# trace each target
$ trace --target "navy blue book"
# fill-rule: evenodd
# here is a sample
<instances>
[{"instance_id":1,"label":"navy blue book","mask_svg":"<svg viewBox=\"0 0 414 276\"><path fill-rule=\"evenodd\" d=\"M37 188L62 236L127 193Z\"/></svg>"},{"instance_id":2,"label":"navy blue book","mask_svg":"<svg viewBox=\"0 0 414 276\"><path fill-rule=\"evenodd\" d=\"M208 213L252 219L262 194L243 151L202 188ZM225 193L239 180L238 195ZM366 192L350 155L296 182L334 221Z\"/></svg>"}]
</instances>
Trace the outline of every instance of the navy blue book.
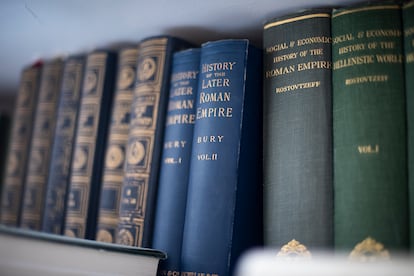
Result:
<instances>
[{"instance_id":1,"label":"navy blue book","mask_svg":"<svg viewBox=\"0 0 414 276\"><path fill-rule=\"evenodd\" d=\"M42 231L57 234L63 234L64 215L67 191L69 180L73 148L73 142L75 134L76 125L80 103L80 96L86 60L85 56L81 55L74 55L68 57L65 61L63 71L61 92L57 110L56 121L57 119L49 169L49 175L46 187L45 204L43 212Z\"/></svg>"},{"instance_id":2,"label":"navy blue book","mask_svg":"<svg viewBox=\"0 0 414 276\"><path fill-rule=\"evenodd\" d=\"M99 206L99 200L102 171L107 134L107 127L110 114L112 98L114 88L117 57L117 53L107 50L96 50L88 54L87 58L82 90L81 95L81 104L78 117L76 131L73 156L71 166L71 173L66 204L65 225L64 235L88 239L95 239L97 210Z\"/></svg>"},{"instance_id":3,"label":"navy blue book","mask_svg":"<svg viewBox=\"0 0 414 276\"><path fill-rule=\"evenodd\" d=\"M9 147L6 159L6 164L3 181L1 206L0 211L1 223L10 226L18 226L20 217L20 212L22 204L22 199L25 179L26 175L27 161L30 149L30 142L32 135L34 118L38 97L40 84L40 80L43 64L39 62L30 66L26 67L22 70L19 88L16 101L12 122Z\"/></svg>"},{"instance_id":4,"label":"navy blue book","mask_svg":"<svg viewBox=\"0 0 414 276\"><path fill-rule=\"evenodd\" d=\"M136 65L138 50L138 44L124 46L119 51L117 77L111 117L108 136L102 180L101 192L97 222L97 229L96 240L102 242L115 243L116 229L118 224L120 196L124 173L125 154L128 137L131 107L133 96L136 73Z\"/></svg>"},{"instance_id":5,"label":"navy blue book","mask_svg":"<svg viewBox=\"0 0 414 276\"><path fill-rule=\"evenodd\" d=\"M197 93L199 75L200 59L200 48L191 48L174 54L173 59L169 98L165 128L164 140L162 153L156 210L154 226L153 247L163 251L167 253L168 259L160 261L159 270L159 275L174 275L180 272L181 252L182 237L183 233L186 202L193 133L195 118L195 100Z\"/></svg>"},{"instance_id":6,"label":"navy blue book","mask_svg":"<svg viewBox=\"0 0 414 276\"><path fill-rule=\"evenodd\" d=\"M174 37L166 36L157 36L144 39L139 44L137 64L137 75L134 92L134 96L131 108L131 115L126 153L126 159L124 169L124 179L121 192L120 219L117 229L116 243L134 246L151 247L158 181L158 175L160 163L168 99L172 59L172 53L191 47L188 42Z\"/></svg>"},{"instance_id":7,"label":"navy blue book","mask_svg":"<svg viewBox=\"0 0 414 276\"><path fill-rule=\"evenodd\" d=\"M20 227L35 230L40 230L42 225L42 217L44 206L46 185L48 176L51 153L51 146L53 142L56 122L57 105L60 95L60 91L63 67L63 61L60 57L52 60L45 62L41 77L39 96L34 119L34 127L32 136L28 161L27 174L24 186L23 204L21 210Z\"/></svg>"},{"instance_id":8,"label":"navy blue book","mask_svg":"<svg viewBox=\"0 0 414 276\"><path fill-rule=\"evenodd\" d=\"M262 189L261 173L262 115L262 52L247 40L230 39L208 42L201 46L200 70L192 151L182 249L182 275L231 275L238 259L242 253L251 248L262 244Z\"/></svg>"}]
</instances>

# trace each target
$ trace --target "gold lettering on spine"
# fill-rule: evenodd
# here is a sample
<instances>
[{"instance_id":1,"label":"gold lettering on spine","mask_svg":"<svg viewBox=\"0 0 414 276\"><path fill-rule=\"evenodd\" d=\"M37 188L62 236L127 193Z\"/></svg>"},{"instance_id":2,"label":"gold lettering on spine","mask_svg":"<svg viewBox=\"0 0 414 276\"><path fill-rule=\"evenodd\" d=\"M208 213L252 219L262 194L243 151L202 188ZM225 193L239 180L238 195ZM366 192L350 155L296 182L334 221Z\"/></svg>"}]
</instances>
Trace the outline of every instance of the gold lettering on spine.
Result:
<instances>
[{"instance_id":1,"label":"gold lettering on spine","mask_svg":"<svg viewBox=\"0 0 414 276\"><path fill-rule=\"evenodd\" d=\"M277 79L286 75L296 75L308 70L331 70L332 66L331 60L326 60L326 56L330 56L325 53L332 43L331 36L317 35L307 36L284 41L278 41L271 45L265 47L265 51L266 59L272 63L264 70L264 79ZM319 13L317 14L310 14L281 20L269 23L264 26L264 30L269 31L273 28L285 28L282 25L294 23L298 21L314 18L330 18L330 13ZM273 91L277 94L299 90L319 87L322 81L317 79L302 83L295 83L273 88Z\"/></svg>"}]
</instances>

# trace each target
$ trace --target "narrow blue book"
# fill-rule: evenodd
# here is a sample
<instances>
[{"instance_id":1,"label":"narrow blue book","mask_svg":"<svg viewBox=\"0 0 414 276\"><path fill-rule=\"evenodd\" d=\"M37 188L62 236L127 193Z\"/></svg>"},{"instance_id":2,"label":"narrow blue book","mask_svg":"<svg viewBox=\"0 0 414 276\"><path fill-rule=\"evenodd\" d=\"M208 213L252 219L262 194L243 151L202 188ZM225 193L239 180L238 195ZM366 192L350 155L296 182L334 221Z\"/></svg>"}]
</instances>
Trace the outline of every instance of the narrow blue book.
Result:
<instances>
[{"instance_id":1,"label":"narrow blue book","mask_svg":"<svg viewBox=\"0 0 414 276\"><path fill-rule=\"evenodd\" d=\"M237 261L241 254L250 248L262 245L262 172L261 150L262 138L262 52L244 39L229 39L204 43L201 48L200 70L192 151L182 249L182 275L231 275Z\"/></svg>"},{"instance_id":2,"label":"narrow blue book","mask_svg":"<svg viewBox=\"0 0 414 276\"><path fill-rule=\"evenodd\" d=\"M191 49L181 51L174 54L170 82L170 89L166 120L159 179L153 239L153 247L163 251L167 253L168 258L160 262L159 269L159 275L176 275L180 270L182 237L183 233L189 171L195 116L195 101L197 92L199 72L200 52L200 48L189 48Z\"/></svg>"},{"instance_id":3,"label":"narrow blue book","mask_svg":"<svg viewBox=\"0 0 414 276\"><path fill-rule=\"evenodd\" d=\"M46 187L45 205L41 230L48 233L63 234L65 205L70 174L73 146L73 142L75 135L76 124L79 111L80 101L80 97L86 59L84 55L72 55L67 58L64 65L60 98L59 100L56 118L57 119L52 150L49 174Z\"/></svg>"},{"instance_id":4,"label":"narrow blue book","mask_svg":"<svg viewBox=\"0 0 414 276\"><path fill-rule=\"evenodd\" d=\"M80 105L76 129L76 134L73 147L73 155L71 165L71 172L67 194L64 233L66 236L89 239L95 239L96 229L96 219L99 206L99 200L103 165L109 119L113 96L117 63L117 53L106 49L98 49L88 54L87 57L83 83L81 94Z\"/></svg>"}]
</instances>

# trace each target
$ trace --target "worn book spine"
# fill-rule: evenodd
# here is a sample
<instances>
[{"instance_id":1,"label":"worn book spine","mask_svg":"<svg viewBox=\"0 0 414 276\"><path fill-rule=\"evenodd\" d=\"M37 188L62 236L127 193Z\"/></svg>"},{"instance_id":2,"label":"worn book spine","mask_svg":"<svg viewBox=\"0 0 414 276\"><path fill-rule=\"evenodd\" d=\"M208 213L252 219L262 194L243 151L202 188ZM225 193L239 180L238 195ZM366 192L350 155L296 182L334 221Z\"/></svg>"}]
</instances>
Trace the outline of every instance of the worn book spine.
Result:
<instances>
[{"instance_id":1,"label":"worn book spine","mask_svg":"<svg viewBox=\"0 0 414 276\"><path fill-rule=\"evenodd\" d=\"M262 180L261 176L262 136L262 52L253 46L247 39L228 39L204 43L201 48L200 73L196 106L196 119L194 128L193 141L182 248L182 275L232 275L235 263L245 250L262 244L261 209L261 193Z\"/></svg>"},{"instance_id":2,"label":"worn book spine","mask_svg":"<svg viewBox=\"0 0 414 276\"><path fill-rule=\"evenodd\" d=\"M63 234L63 228L66 197L69 179L73 148L73 143L80 102L80 96L86 59L84 55L74 55L68 57L65 61L62 78L61 92L56 115L56 125L49 169L49 175L46 186L45 205L43 212L42 231L57 234Z\"/></svg>"},{"instance_id":3,"label":"worn book spine","mask_svg":"<svg viewBox=\"0 0 414 276\"><path fill-rule=\"evenodd\" d=\"M39 96L34 119L34 127L32 136L28 161L27 174L24 186L20 225L22 228L26 228L34 230L40 230L42 225L42 217L45 200L45 193L48 176L51 153L51 146L53 142L56 122L56 117L57 105L60 95L60 89L62 76L63 62L62 58L58 58L53 60L45 62L41 77Z\"/></svg>"},{"instance_id":4,"label":"worn book spine","mask_svg":"<svg viewBox=\"0 0 414 276\"><path fill-rule=\"evenodd\" d=\"M311 9L305 11L273 19L264 25L263 40L264 53L263 116L263 125L264 135L263 139L264 233L264 245L279 248L294 240L309 248L324 249L333 248L333 194L332 171L332 90L331 75L332 71L331 50L331 9Z\"/></svg>"},{"instance_id":5,"label":"worn book spine","mask_svg":"<svg viewBox=\"0 0 414 276\"><path fill-rule=\"evenodd\" d=\"M134 90L134 95L131 110L131 117L129 129L124 170L124 178L121 191L120 218L117 229L116 243L134 246L151 247L158 180L158 175L161 158L161 154L169 89L169 82L171 71L172 53L190 47L187 42L177 38L168 36L148 37L140 42L137 63L137 77Z\"/></svg>"},{"instance_id":6,"label":"worn book spine","mask_svg":"<svg viewBox=\"0 0 414 276\"><path fill-rule=\"evenodd\" d=\"M399 5L391 2L366 4L334 10L332 18L333 58L333 127L334 149L334 226L335 246L336 250L351 251L352 256L358 257L366 251L375 255L377 250L385 254L406 249L408 245L408 204L406 126L406 104L404 82L404 74L401 15L401 9Z\"/></svg>"},{"instance_id":7,"label":"worn book spine","mask_svg":"<svg viewBox=\"0 0 414 276\"><path fill-rule=\"evenodd\" d=\"M116 229L118 224L119 214L119 207L124 171L125 149L127 144L129 127L131 106L136 75L136 65L138 50L138 45L134 45L120 50L117 73L116 88L114 97L106 150L99 207L98 215L96 240L111 243L115 243Z\"/></svg>"},{"instance_id":8,"label":"worn book spine","mask_svg":"<svg viewBox=\"0 0 414 276\"><path fill-rule=\"evenodd\" d=\"M27 67L22 70L18 93L15 106L15 110L13 116L9 147L6 160L6 165L2 189L1 212L1 223L10 226L19 226L20 212L22 204L22 199L27 167L28 154L30 149L30 144L33 128L33 119L36 109L40 84L40 78L43 64L39 62Z\"/></svg>"},{"instance_id":9,"label":"worn book spine","mask_svg":"<svg viewBox=\"0 0 414 276\"><path fill-rule=\"evenodd\" d=\"M66 203L65 225L64 234L68 236L89 239L95 239L97 210L99 205L99 200L102 171L107 134L107 129L114 87L117 56L115 52L104 50L96 50L88 54L86 64L85 73L81 95L81 104L78 116L74 146L74 151L71 166L71 172Z\"/></svg>"},{"instance_id":10,"label":"worn book spine","mask_svg":"<svg viewBox=\"0 0 414 276\"><path fill-rule=\"evenodd\" d=\"M180 272L181 250L188 182L192 143L195 118L195 99L197 94L200 62L200 48L192 48L174 53L173 60L169 97L162 153L154 227L153 242L152 247L167 252L168 258L160 262L159 269L159 275L176 275Z\"/></svg>"},{"instance_id":11,"label":"worn book spine","mask_svg":"<svg viewBox=\"0 0 414 276\"><path fill-rule=\"evenodd\" d=\"M414 251L414 78L413 80L414 72L414 1L410 1L403 5L402 13L403 17L404 52L405 56L405 79L406 95L407 121L408 163L409 195L409 213L410 245L411 251Z\"/></svg>"}]
</instances>

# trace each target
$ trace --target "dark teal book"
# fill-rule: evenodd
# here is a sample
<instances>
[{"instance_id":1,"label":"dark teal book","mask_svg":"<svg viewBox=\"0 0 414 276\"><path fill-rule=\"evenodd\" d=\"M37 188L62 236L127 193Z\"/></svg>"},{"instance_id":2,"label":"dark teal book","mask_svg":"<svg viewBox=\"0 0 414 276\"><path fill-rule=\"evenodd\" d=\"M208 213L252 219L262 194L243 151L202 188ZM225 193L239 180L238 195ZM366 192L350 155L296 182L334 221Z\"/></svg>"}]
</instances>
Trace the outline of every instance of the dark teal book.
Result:
<instances>
[{"instance_id":1,"label":"dark teal book","mask_svg":"<svg viewBox=\"0 0 414 276\"><path fill-rule=\"evenodd\" d=\"M42 227L41 231L57 234L63 234L64 216L66 197L69 180L74 140L76 125L80 103L80 97L86 59L84 55L74 55L68 57L65 61L63 72L60 98L58 104L56 118L56 125L49 169L49 176L47 182L45 196L45 206L43 212Z\"/></svg>"},{"instance_id":2,"label":"dark teal book","mask_svg":"<svg viewBox=\"0 0 414 276\"><path fill-rule=\"evenodd\" d=\"M55 131L57 108L57 104L60 96L60 92L63 66L63 59L58 58L45 62L43 68L41 78L39 96L34 119L34 127L32 136L28 161L27 174L24 186L20 223L20 227L35 230L40 230L42 226L42 218L45 201L45 194L51 156L51 147L53 142Z\"/></svg>"},{"instance_id":3,"label":"dark teal book","mask_svg":"<svg viewBox=\"0 0 414 276\"><path fill-rule=\"evenodd\" d=\"M194 129L191 161L182 249L182 275L231 275L239 258L246 250L262 245L262 146L262 52L247 40L229 39L204 43L201 48L200 73L196 103L196 119Z\"/></svg>"},{"instance_id":4,"label":"dark teal book","mask_svg":"<svg viewBox=\"0 0 414 276\"><path fill-rule=\"evenodd\" d=\"M125 157L129 128L131 108L132 101L136 76L136 68L138 49L138 45L134 44L127 47L125 45L119 52L116 85L111 117L109 128L108 138L105 156L105 161L103 170L102 183L97 222L96 239L98 241L111 243L115 243L116 229L118 224L121 190L124 174L124 169Z\"/></svg>"},{"instance_id":5,"label":"dark teal book","mask_svg":"<svg viewBox=\"0 0 414 276\"><path fill-rule=\"evenodd\" d=\"M200 48L191 48L174 54L173 59L169 97L165 126L165 130L160 170L153 239L152 247L167 252L168 258L160 262L159 269L159 275L176 275L180 272L181 252L181 248L183 232L188 182L195 117L195 100L197 95L200 61Z\"/></svg>"},{"instance_id":6,"label":"dark teal book","mask_svg":"<svg viewBox=\"0 0 414 276\"><path fill-rule=\"evenodd\" d=\"M95 240L97 211L99 206L99 201L104 155L105 151L108 125L111 109L112 97L114 89L117 61L117 53L115 52L103 49L104 50L96 50L88 54L87 58L81 95L81 103L76 126L76 136L75 136L70 178L66 203L65 223L64 234L68 236Z\"/></svg>"},{"instance_id":7,"label":"dark teal book","mask_svg":"<svg viewBox=\"0 0 414 276\"><path fill-rule=\"evenodd\" d=\"M18 93L15 105L15 108L12 120L12 127L10 137L10 141L6 161L6 165L3 182L1 206L1 223L10 226L18 226L20 217L20 212L22 204L22 199L25 180L26 176L28 155L30 150L30 143L32 135L34 120L33 120L36 109L40 84L40 78L43 64L38 62L30 66L26 67L22 70Z\"/></svg>"},{"instance_id":8,"label":"dark teal book","mask_svg":"<svg viewBox=\"0 0 414 276\"><path fill-rule=\"evenodd\" d=\"M139 43L137 66L137 75L134 92L134 96L131 108L131 117L128 136L124 176L121 193L120 214L120 219L117 229L116 243L134 246L151 247L154 221L159 169L160 165L169 90L172 59L172 53L190 47L189 42L170 36L147 37Z\"/></svg>"},{"instance_id":9,"label":"dark teal book","mask_svg":"<svg viewBox=\"0 0 414 276\"><path fill-rule=\"evenodd\" d=\"M334 10L332 14L333 104L334 188L334 236L335 250L349 252L352 258L359 258L391 256L407 249L409 244L407 154L406 103L401 6L396 2L371 2Z\"/></svg>"},{"instance_id":10,"label":"dark teal book","mask_svg":"<svg viewBox=\"0 0 414 276\"><path fill-rule=\"evenodd\" d=\"M413 80L414 72L414 1L410 1L403 5L402 14L404 42L405 68L405 82L406 96L407 118L407 130L408 164L409 197L409 217L410 239L410 250L414 253L414 78Z\"/></svg>"},{"instance_id":11,"label":"dark teal book","mask_svg":"<svg viewBox=\"0 0 414 276\"><path fill-rule=\"evenodd\" d=\"M264 26L263 37L264 78L263 91L263 155L264 245L279 249L293 240L309 249L324 250L333 248L333 198L332 165L332 91L331 75L332 71L331 52L331 9L310 9L269 20Z\"/></svg>"}]
</instances>

